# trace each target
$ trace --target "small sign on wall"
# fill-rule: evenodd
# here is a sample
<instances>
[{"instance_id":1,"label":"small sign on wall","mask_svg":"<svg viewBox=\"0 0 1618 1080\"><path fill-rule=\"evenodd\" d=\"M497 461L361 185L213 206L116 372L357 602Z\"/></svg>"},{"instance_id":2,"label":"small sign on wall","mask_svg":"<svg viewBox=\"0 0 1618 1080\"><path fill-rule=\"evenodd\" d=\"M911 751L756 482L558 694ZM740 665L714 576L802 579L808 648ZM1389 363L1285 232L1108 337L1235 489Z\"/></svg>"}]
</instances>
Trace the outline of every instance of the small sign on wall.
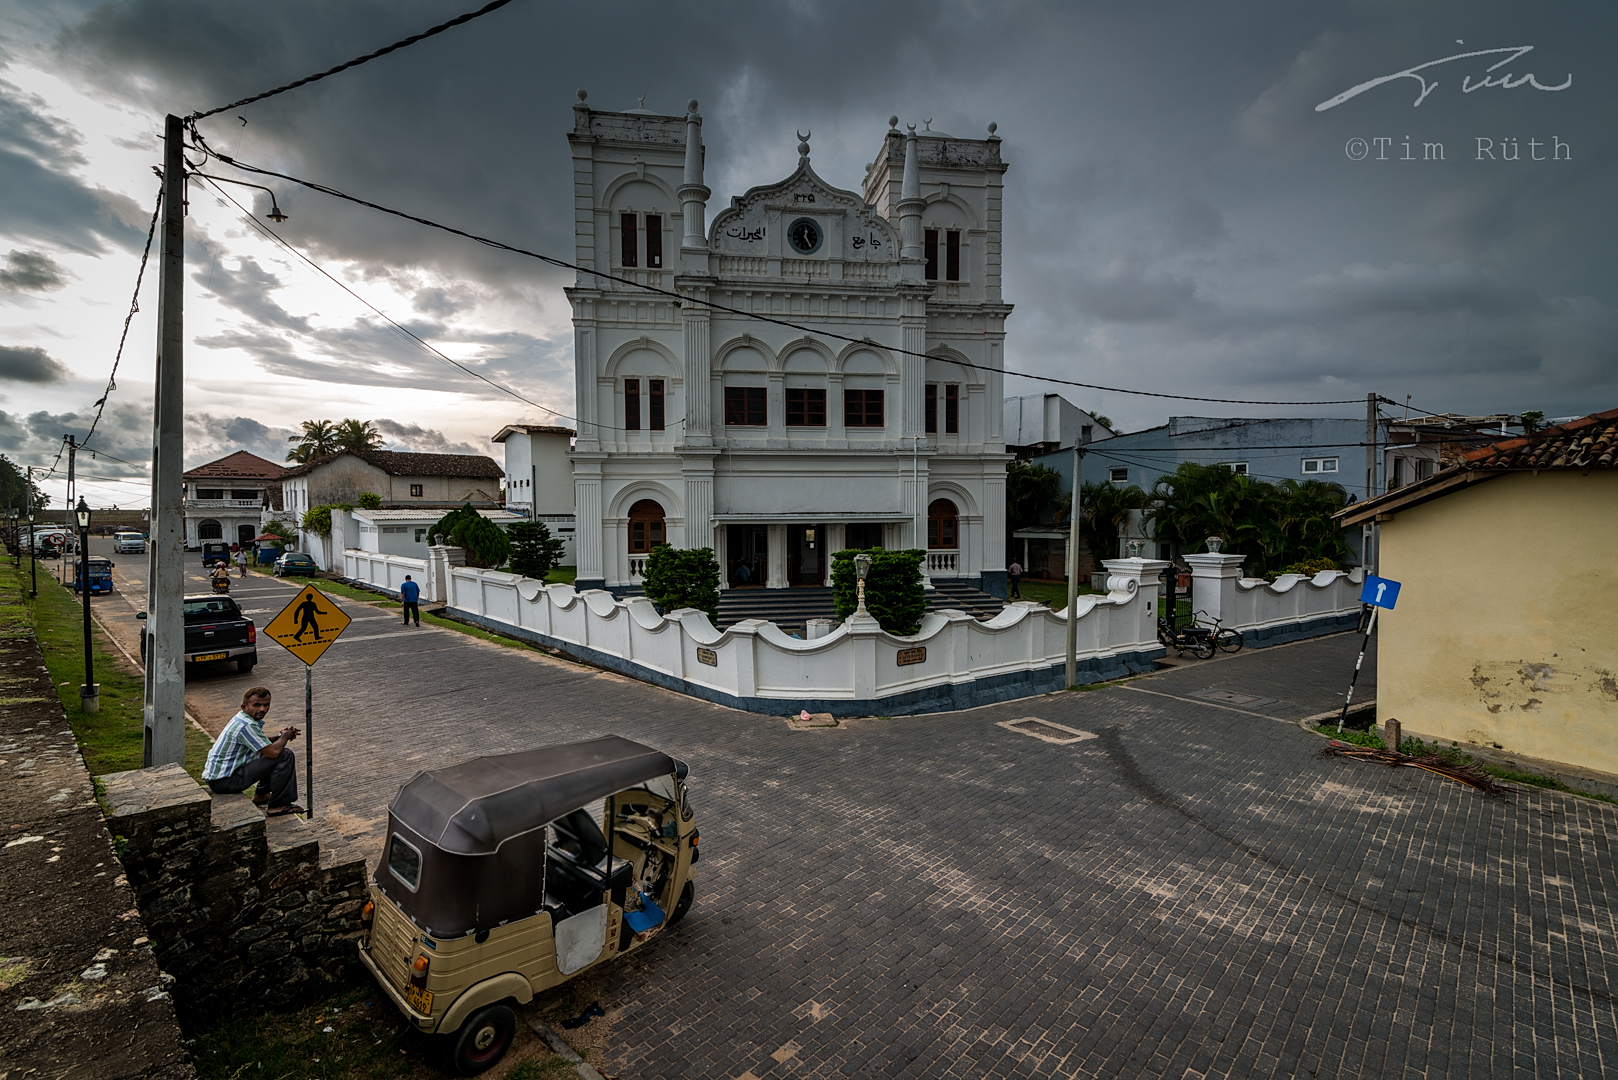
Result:
<instances>
[{"instance_id":1,"label":"small sign on wall","mask_svg":"<svg viewBox=\"0 0 1618 1080\"><path fill-rule=\"evenodd\" d=\"M710 648L703 647L699 647L696 652L698 662L704 665L718 667L717 652Z\"/></svg>"},{"instance_id":2,"label":"small sign on wall","mask_svg":"<svg viewBox=\"0 0 1618 1080\"><path fill-rule=\"evenodd\" d=\"M913 647L897 651L897 666L907 666L926 662L926 647Z\"/></svg>"}]
</instances>

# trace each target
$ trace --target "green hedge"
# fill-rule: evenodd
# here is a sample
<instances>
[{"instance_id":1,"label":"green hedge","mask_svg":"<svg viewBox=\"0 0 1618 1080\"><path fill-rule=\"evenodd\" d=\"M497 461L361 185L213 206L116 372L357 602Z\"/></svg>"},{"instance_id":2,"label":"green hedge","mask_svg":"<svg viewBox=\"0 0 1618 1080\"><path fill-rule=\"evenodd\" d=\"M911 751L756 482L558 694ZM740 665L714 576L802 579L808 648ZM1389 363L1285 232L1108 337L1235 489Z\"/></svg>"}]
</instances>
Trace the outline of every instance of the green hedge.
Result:
<instances>
[{"instance_id":1,"label":"green hedge","mask_svg":"<svg viewBox=\"0 0 1618 1080\"><path fill-rule=\"evenodd\" d=\"M504 564L511 554L511 545L504 531L483 516L468 502L462 508L451 511L438 521L429 532L429 538L443 533L447 543L465 548L468 565L481 568L495 568Z\"/></svg>"},{"instance_id":2,"label":"green hedge","mask_svg":"<svg viewBox=\"0 0 1618 1080\"><path fill-rule=\"evenodd\" d=\"M551 568L558 563L565 549L565 544L561 539L552 537L547 525L542 522L520 522L512 525L506 530L511 546L511 571L521 575L543 581Z\"/></svg>"},{"instance_id":3,"label":"green hedge","mask_svg":"<svg viewBox=\"0 0 1618 1080\"><path fill-rule=\"evenodd\" d=\"M684 608L694 608L706 612L711 620L717 622L719 602L719 567L712 548L680 549L665 544L655 547L649 554L643 576L643 587L647 596L665 613Z\"/></svg>"},{"instance_id":4,"label":"green hedge","mask_svg":"<svg viewBox=\"0 0 1618 1080\"><path fill-rule=\"evenodd\" d=\"M927 603L920 570L927 552L917 549L892 551L874 547L863 553L871 556L872 562L866 581L866 607L882 628L892 634L905 636L917 633ZM853 559L861 551L847 548L832 555L832 576L836 614L839 621L845 620L857 609L857 575Z\"/></svg>"}]
</instances>

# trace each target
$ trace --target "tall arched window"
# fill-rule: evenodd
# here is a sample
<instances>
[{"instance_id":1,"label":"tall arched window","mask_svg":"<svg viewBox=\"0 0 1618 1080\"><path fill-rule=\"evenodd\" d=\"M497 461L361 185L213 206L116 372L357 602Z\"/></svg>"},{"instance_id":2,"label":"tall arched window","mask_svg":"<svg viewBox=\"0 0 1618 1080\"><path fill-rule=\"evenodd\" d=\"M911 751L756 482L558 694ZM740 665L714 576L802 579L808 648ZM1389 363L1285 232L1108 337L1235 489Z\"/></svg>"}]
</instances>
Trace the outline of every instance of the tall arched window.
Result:
<instances>
[{"instance_id":1,"label":"tall arched window","mask_svg":"<svg viewBox=\"0 0 1618 1080\"><path fill-rule=\"evenodd\" d=\"M629 508L629 544L628 549L630 553L647 553L655 546L665 543L664 508L656 500L644 499L636 502Z\"/></svg>"},{"instance_id":2,"label":"tall arched window","mask_svg":"<svg viewBox=\"0 0 1618 1080\"><path fill-rule=\"evenodd\" d=\"M952 550L958 548L957 516L956 504L947 499L938 499L931 502L928 507L928 549L939 549Z\"/></svg>"},{"instance_id":3,"label":"tall arched window","mask_svg":"<svg viewBox=\"0 0 1618 1080\"><path fill-rule=\"evenodd\" d=\"M220 540L223 536L222 524L216 519L203 519L198 524L198 540Z\"/></svg>"}]
</instances>

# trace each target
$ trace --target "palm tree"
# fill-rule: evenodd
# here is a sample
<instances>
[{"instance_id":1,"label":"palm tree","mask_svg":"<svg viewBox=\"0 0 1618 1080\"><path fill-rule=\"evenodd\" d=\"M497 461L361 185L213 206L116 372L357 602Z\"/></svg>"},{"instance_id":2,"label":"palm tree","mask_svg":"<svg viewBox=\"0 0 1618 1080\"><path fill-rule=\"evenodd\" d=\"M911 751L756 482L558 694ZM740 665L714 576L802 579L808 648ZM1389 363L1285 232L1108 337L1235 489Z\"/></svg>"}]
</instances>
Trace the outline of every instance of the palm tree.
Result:
<instances>
[{"instance_id":1,"label":"palm tree","mask_svg":"<svg viewBox=\"0 0 1618 1080\"><path fill-rule=\"evenodd\" d=\"M330 420L306 420L302 422L300 434L290 436L288 441L297 444L287 453L286 460L302 464L314 459L334 452L340 448L337 438L337 430Z\"/></svg>"},{"instance_id":2,"label":"palm tree","mask_svg":"<svg viewBox=\"0 0 1618 1080\"><path fill-rule=\"evenodd\" d=\"M345 450L370 450L381 449L385 444L385 440L381 433L376 430L370 421L362 421L346 417L335 429L335 440L338 448Z\"/></svg>"}]
</instances>

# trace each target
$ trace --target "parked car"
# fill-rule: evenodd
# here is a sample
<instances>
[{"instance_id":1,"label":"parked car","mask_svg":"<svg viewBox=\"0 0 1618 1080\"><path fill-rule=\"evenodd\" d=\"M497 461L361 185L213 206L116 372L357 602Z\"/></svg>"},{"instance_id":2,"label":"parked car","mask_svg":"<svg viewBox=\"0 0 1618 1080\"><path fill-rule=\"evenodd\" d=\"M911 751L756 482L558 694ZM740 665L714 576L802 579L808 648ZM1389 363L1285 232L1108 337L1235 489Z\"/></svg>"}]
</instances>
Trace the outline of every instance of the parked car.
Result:
<instances>
[{"instance_id":1,"label":"parked car","mask_svg":"<svg viewBox=\"0 0 1618 1080\"><path fill-rule=\"evenodd\" d=\"M121 531L115 534L115 554L146 553L146 539L142 533L129 531Z\"/></svg>"},{"instance_id":2,"label":"parked car","mask_svg":"<svg viewBox=\"0 0 1618 1080\"><path fill-rule=\"evenodd\" d=\"M87 560L75 560L72 588L77 593L81 588L81 577L84 572L84 563L88 561L89 573L89 589L92 595L104 592L109 593L113 591L113 580L111 572L115 564L106 558L91 557Z\"/></svg>"},{"instance_id":3,"label":"parked car","mask_svg":"<svg viewBox=\"0 0 1618 1080\"><path fill-rule=\"evenodd\" d=\"M206 569L217 563L230 563L230 549L228 544L216 541L208 541L201 544L202 558L202 566Z\"/></svg>"},{"instance_id":4,"label":"parked car","mask_svg":"<svg viewBox=\"0 0 1618 1080\"><path fill-rule=\"evenodd\" d=\"M402 786L388 810L388 839L361 914L360 959L399 1011L422 1032L436 1034L454 1070L467 1076L495 1066L510 1046L517 1025L513 1005L638 948L683 918L693 903L692 865L698 860L698 830L686 791L687 766L648 746L614 735L483 758L419 774Z\"/></svg>"},{"instance_id":5,"label":"parked car","mask_svg":"<svg viewBox=\"0 0 1618 1080\"><path fill-rule=\"evenodd\" d=\"M285 552L273 563L272 572L273 576L286 576L296 574L312 575L318 572L318 566L310 556L304 553L296 552Z\"/></svg>"},{"instance_id":6,"label":"parked car","mask_svg":"<svg viewBox=\"0 0 1618 1080\"><path fill-rule=\"evenodd\" d=\"M234 662L239 673L251 672L257 661L255 622L243 615L235 600L227 595L194 595L185 597L183 602L184 636L184 661L189 671L193 665L221 661ZM146 636L143 632L141 640L141 656L144 663L147 647ZM136 619L147 620L147 612L137 612Z\"/></svg>"}]
</instances>

